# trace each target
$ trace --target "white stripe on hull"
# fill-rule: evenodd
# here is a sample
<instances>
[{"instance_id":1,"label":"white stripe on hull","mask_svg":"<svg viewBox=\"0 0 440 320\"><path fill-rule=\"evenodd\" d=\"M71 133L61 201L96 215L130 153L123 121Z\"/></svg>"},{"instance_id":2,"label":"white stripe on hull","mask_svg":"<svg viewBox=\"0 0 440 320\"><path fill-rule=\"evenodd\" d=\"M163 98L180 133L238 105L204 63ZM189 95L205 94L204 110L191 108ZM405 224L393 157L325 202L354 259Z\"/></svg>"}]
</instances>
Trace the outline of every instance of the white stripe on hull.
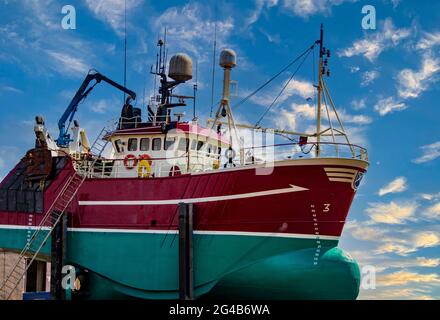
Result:
<instances>
[{"instance_id":1,"label":"white stripe on hull","mask_svg":"<svg viewBox=\"0 0 440 320\"><path fill-rule=\"evenodd\" d=\"M123 201L78 201L79 205L84 206L106 206L110 205L117 206L146 205L176 205L180 203L202 203L220 201L225 201L239 199L251 198L274 195L288 193L304 191L310 190L305 188L293 185L290 185L290 187L286 188L255 192L222 196L209 197L197 198L177 199L161 200L145 200Z\"/></svg>"},{"instance_id":2,"label":"white stripe on hull","mask_svg":"<svg viewBox=\"0 0 440 320\"><path fill-rule=\"evenodd\" d=\"M237 236L247 236L268 237L291 238L332 240L339 240L339 236L306 234L288 233L281 233L259 232L228 231L213 231L195 230L194 234L202 235ZM73 232L117 233L127 233L150 234L178 234L178 230L151 230L129 229L124 229L92 228L68 228L68 231ZM30 226L14 225L0 225L0 229L21 229L26 230L30 229L34 230L39 228L35 226L29 227ZM45 226L44 230L49 230L49 228Z\"/></svg>"}]
</instances>

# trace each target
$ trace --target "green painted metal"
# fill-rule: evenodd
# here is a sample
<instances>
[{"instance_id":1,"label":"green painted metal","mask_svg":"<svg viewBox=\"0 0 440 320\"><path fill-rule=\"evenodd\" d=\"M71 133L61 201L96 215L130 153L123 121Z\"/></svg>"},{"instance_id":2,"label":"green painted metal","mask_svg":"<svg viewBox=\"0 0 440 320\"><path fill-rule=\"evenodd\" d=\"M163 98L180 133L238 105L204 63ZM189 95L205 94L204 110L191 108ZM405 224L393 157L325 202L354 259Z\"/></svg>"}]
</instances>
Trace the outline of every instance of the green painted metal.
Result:
<instances>
[{"instance_id":1,"label":"green painted metal","mask_svg":"<svg viewBox=\"0 0 440 320\"><path fill-rule=\"evenodd\" d=\"M356 262L336 247L338 241L279 237L264 237L256 236L195 234L194 245L195 295L219 298L313 299L356 299L359 288L359 270ZM67 247L67 262L78 267L89 270L90 299L107 299L128 297L146 299L178 299L178 239L176 233L162 234L135 232L113 232L69 231ZM19 250L25 245L27 230L22 230L0 229L0 247ZM50 253L48 245L43 250L44 255Z\"/></svg>"}]
</instances>

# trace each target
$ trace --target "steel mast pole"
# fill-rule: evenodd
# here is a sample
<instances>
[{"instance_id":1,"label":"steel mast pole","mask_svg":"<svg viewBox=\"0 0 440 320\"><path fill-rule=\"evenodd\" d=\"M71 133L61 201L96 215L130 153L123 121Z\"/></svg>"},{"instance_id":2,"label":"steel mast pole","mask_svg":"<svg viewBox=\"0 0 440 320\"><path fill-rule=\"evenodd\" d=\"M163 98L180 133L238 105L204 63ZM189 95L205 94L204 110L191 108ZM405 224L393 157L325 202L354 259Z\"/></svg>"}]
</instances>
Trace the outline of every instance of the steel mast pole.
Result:
<instances>
[{"instance_id":1,"label":"steel mast pole","mask_svg":"<svg viewBox=\"0 0 440 320\"><path fill-rule=\"evenodd\" d=\"M316 131L317 137L316 153L316 157L320 157L321 123L321 107L322 85L322 79L323 57L323 39L324 35L323 24L321 24L319 45L320 43L319 56L318 81L318 85L317 88L318 92L317 103L317 123L316 127L317 133Z\"/></svg>"}]
</instances>

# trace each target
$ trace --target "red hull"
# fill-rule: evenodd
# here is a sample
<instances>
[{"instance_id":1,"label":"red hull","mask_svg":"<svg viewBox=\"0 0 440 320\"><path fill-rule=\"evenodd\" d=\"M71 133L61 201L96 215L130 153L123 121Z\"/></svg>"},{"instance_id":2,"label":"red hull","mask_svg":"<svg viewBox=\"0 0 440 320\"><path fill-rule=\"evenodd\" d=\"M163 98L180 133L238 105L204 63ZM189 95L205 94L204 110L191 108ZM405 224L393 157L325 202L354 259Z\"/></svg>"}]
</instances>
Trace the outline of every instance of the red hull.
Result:
<instances>
[{"instance_id":1,"label":"red hull","mask_svg":"<svg viewBox=\"0 0 440 320\"><path fill-rule=\"evenodd\" d=\"M213 172L151 179L88 179L84 182L71 206L72 219L71 226L77 228L105 228L175 230L178 222L177 205L173 202L169 204L152 204L147 201L188 199L199 199L195 205L196 215L196 230L281 233L319 235L340 237L355 191L352 183L329 180L328 167L332 171L353 172L353 181L357 172L364 173L368 164L363 161L343 159L309 159L277 162L270 175L257 175L254 167L221 170ZM35 214L31 218L29 213L10 212L0 211L0 224L19 225L38 225L43 214ZM48 209L67 176L73 172L70 162L56 178L44 194L45 211ZM288 189L291 185L306 189L279 193L270 191ZM144 201L145 204L115 204L111 201ZM211 197L220 197L218 201Z\"/></svg>"}]
</instances>

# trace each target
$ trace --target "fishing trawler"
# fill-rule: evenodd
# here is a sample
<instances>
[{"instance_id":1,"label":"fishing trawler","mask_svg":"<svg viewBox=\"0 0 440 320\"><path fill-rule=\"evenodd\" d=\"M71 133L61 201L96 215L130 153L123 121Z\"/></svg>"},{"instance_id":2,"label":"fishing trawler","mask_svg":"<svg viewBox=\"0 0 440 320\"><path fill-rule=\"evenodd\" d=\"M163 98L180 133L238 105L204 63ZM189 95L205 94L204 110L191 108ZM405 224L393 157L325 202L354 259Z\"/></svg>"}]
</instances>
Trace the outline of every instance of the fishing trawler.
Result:
<instances>
[{"instance_id":1,"label":"fishing trawler","mask_svg":"<svg viewBox=\"0 0 440 320\"><path fill-rule=\"evenodd\" d=\"M59 121L59 137L54 140L46 128L43 117L36 117L34 146L0 183L0 248L16 253L16 260L8 269L1 285L1 299L11 299L33 261L51 261L54 272L54 255L62 251L63 264L73 265L79 276L71 294L84 299L178 299L181 293L179 221L182 204L189 204L193 215L191 284L194 298L287 299L355 299L359 293L360 277L358 265L350 256L337 247L351 204L369 163L366 149L350 143L332 100L326 82L330 52L324 46L323 29L321 36L301 55L287 66L291 67L314 50L319 50L317 94L316 133L303 133L242 125L235 122L230 101L231 71L237 65L234 50L224 49L220 55L220 65L224 70L223 93L215 116L203 127L196 118L185 122L182 114L172 115L172 109L185 106L185 100L196 98L174 94L177 88L192 78L192 61L185 53L172 56L167 69L164 41L159 41L158 63L152 73L160 78L159 93L148 107L148 119L143 119L141 109L131 105L136 96L134 92L95 71L90 72ZM84 100L96 84L103 81L126 93L127 97L120 116L114 124L104 127L93 143L89 143L86 132L74 118L79 103ZM239 133L249 128L263 136L266 143L245 145ZM58 248L53 238L64 239L64 248ZM325 109L330 127L325 127L322 114ZM281 137L288 137L287 142L277 142ZM338 125L331 125L336 118Z\"/></svg>"}]
</instances>

